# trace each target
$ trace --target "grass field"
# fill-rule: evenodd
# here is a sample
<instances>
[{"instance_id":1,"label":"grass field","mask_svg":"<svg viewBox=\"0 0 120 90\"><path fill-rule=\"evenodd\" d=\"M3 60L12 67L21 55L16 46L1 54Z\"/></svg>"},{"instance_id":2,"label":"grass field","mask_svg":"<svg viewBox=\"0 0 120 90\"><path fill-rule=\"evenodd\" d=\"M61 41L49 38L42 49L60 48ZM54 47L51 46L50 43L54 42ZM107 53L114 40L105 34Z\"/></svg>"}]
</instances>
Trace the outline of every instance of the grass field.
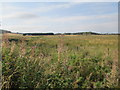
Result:
<instances>
[{"instance_id":1,"label":"grass field","mask_svg":"<svg viewBox=\"0 0 120 90\"><path fill-rule=\"evenodd\" d=\"M4 34L3 36L2 49L2 69L3 79L2 88L45 88L43 89L52 88L117 88L118 86L118 36L116 35L88 35L58 36L59 35L51 36L27 36L8 34Z\"/></svg>"}]
</instances>

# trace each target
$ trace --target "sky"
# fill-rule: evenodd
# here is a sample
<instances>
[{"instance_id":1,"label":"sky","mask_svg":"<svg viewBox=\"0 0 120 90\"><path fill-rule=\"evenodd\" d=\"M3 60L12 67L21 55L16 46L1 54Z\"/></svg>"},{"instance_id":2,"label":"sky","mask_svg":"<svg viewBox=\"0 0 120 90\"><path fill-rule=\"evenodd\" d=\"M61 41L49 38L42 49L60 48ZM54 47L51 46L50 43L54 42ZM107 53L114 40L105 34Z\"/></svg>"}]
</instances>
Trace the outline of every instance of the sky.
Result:
<instances>
[{"instance_id":1,"label":"sky","mask_svg":"<svg viewBox=\"0 0 120 90\"><path fill-rule=\"evenodd\" d=\"M57 33L76 32L84 32L88 31L104 33L117 33L118 31L118 3L116 2L2 2L4 3L0 3L0 21L2 25L1 29L9 30L13 32L27 33L34 32L38 33L51 32Z\"/></svg>"}]
</instances>

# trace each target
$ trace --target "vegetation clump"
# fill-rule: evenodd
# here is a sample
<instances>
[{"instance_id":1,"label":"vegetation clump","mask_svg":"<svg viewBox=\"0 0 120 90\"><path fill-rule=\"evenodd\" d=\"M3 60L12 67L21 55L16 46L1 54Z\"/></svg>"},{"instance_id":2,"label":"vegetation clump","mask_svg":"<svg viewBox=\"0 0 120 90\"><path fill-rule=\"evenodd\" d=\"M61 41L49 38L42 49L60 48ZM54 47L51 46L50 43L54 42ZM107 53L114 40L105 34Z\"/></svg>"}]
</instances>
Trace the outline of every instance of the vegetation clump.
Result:
<instances>
[{"instance_id":1,"label":"vegetation clump","mask_svg":"<svg viewBox=\"0 0 120 90\"><path fill-rule=\"evenodd\" d=\"M117 41L118 39L116 35L112 35L108 36L104 35L94 35L80 36L82 35L76 36L43 36L23 36L19 35L15 36L10 35L10 36L5 35L3 36L2 49L2 72L3 78L2 87L3 89L8 88L19 88L23 89L30 88L41 88L45 89L54 88L118 88L118 45Z\"/></svg>"}]
</instances>

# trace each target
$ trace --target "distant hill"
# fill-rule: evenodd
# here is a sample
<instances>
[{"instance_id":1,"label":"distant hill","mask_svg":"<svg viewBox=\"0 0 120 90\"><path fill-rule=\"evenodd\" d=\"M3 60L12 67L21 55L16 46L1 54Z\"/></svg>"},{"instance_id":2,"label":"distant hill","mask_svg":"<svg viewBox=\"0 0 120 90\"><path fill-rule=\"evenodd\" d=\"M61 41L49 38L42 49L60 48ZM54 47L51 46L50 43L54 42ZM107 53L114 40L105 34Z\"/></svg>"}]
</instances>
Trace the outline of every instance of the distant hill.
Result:
<instances>
[{"instance_id":1,"label":"distant hill","mask_svg":"<svg viewBox=\"0 0 120 90\"><path fill-rule=\"evenodd\" d=\"M75 33L57 33L54 35L119 35L119 33L103 33L105 34L101 33L91 32L77 32Z\"/></svg>"},{"instance_id":2,"label":"distant hill","mask_svg":"<svg viewBox=\"0 0 120 90\"><path fill-rule=\"evenodd\" d=\"M3 33L1 34L6 33L13 33L11 31L5 30L0 29L0 33Z\"/></svg>"},{"instance_id":3,"label":"distant hill","mask_svg":"<svg viewBox=\"0 0 120 90\"><path fill-rule=\"evenodd\" d=\"M4 30L0 29L0 33L3 33L1 34L5 33L9 33L18 34L22 34L23 36L30 35L36 36L39 35L120 35L120 33L103 33L89 32L82 32L68 33L25 33L13 32L6 30Z\"/></svg>"},{"instance_id":4,"label":"distant hill","mask_svg":"<svg viewBox=\"0 0 120 90\"><path fill-rule=\"evenodd\" d=\"M54 35L54 33L24 33L23 36L30 35L36 36L41 35Z\"/></svg>"},{"instance_id":5,"label":"distant hill","mask_svg":"<svg viewBox=\"0 0 120 90\"><path fill-rule=\"evenodd\" d=\"M35 36L44 35L118 35L118 33L105 33L103 34L103 33L89 32L78 32L74 33L19 33L24 35L22 36L30 35Z\"/></svg>"},{"instance_id":6,"label":"distant hill","mask_svg":"<svg viewBox=\"0 0 120 90\"><path fill-rule=\"evenodd\" d=\"M74 33L58 33L55 35L102 35L100 33L90 32L78 32Z\"/></svg>"},{"instance_id":7,"label":"distant hill","mask_svg":"<svg viewBox=\"0 0 120 90\"><path fill-rule=\"evenodd\" d=\"M64 35L100 35L100 33L90 32L79 32L75 33L64 33Z\"/></svg>"}]
</instances>

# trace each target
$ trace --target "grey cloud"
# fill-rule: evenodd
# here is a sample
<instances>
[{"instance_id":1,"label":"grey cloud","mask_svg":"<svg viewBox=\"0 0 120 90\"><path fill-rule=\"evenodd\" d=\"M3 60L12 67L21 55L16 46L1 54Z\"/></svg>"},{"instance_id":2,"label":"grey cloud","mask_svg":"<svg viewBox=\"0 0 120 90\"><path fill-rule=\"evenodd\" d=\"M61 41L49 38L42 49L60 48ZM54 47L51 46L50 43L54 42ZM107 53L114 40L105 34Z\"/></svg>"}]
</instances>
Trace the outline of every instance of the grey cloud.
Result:
<instances>
[{"instance_id":1,"label":"grey cloud","mask_svg":"<svg viewBox=\"0 0 120 90\"><path fill-rule=\"evenodd\" d=\"M22 14L18 16L18 18L23 19L28 19L40 17L38 15L34 14Z\"/></svg>"}]
</instances>

